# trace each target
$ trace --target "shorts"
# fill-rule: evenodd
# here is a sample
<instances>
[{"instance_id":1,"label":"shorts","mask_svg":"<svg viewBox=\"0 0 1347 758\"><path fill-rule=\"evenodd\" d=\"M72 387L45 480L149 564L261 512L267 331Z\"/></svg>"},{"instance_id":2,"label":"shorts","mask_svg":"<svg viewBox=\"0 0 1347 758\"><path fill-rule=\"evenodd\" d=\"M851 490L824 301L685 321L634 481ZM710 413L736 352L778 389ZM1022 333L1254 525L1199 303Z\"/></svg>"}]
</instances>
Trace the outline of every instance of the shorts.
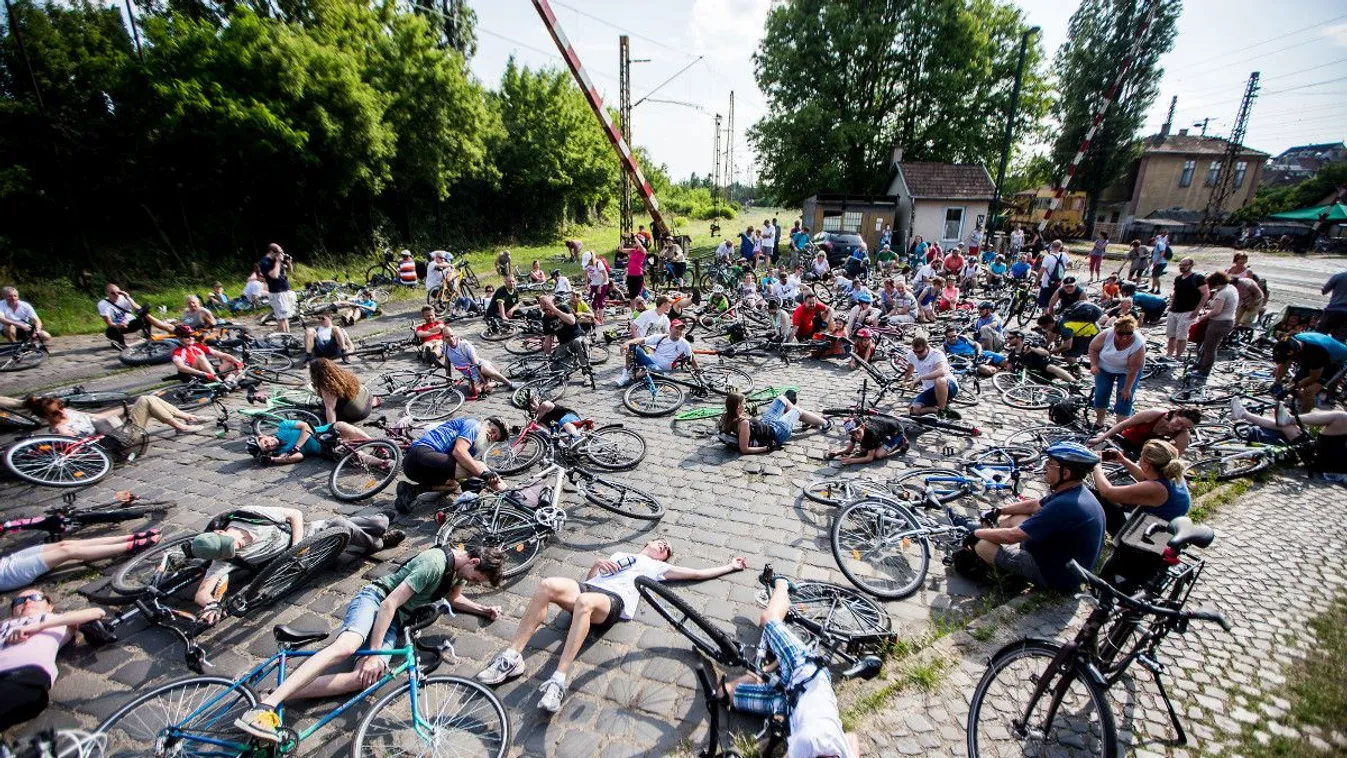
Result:
<instances>
[{"instance_id":1,"label":"shorts","mask_svg":"<svg viewBox=\"0 0 1347 758\"><path fill-rule=\"evenodd\" d=\"M276 293L270 293L270 302L273 314L278 320L293 318L296 314L296 296L293 290Z\"/></svg>"},{"instance_id":2,"label":"shorts","mask_svg":"<svg viewBox=\"0 0 1347 758\"><path fill-rule=\"evenodd\" d=\"M428 446L415 444L409 447L403 461L403 472L413 483L429 486L443 485L456 478L457 463L450 455L439 452Z\"/></svg>"},{"instance_id":3,"label":"shorts","mask_svg":"<svg viewBox=\"0 0 1347 758\"><path fill-rule=\"evenodd\" d=\"M566 424L575 423L582 421L581 417L573 413L567 413L554 423L559 427L564 427Z\"/></svg>"},{"instance_id":4,"label":"shorts","mask_svg":"<svg viewBox=\"0 0 1347 758\"><path fill-rule=\"evenodd\" d=\"M801 411L797 408L791 408L788 412L786 404L781 398L775 398L760 419L772 429L777 444L785 444L790 438L801 415Z\"/></svg>"},{"instance_id":5,"label":"shorts","mask_svg":"<svg viewBox=\"0 0 1347 758\"><path fill-rule=\"evenodd\" d=\"M921 392L912 399L911 404L912 407L937 407L937 400L934 386ZM948 400L951 401L958 395L959 389L957 382L952 377L946 379L948 386Z\"/></svg>"},{"instance_id":6,"label":"shorts","mask_svg":"<svg viewBox=\"0 0 1347 758\"><path fill-rule=\"evenodd\" d=\"M782 622L773 620L763 628L760 645L765 645L777 656L779 667L776 674L780 683L794 684L816 675L826 677L830 676L826 670L818 670L802 640ZM784 715L787 711L788 701L786 687L777 682L739 684L734 691L732 705L736 711L766 715Z\"/></svg>"},{"instance_id":7,"label":"shorts","mask_svg":"<svg viewBox=\"0 0 1347 758\"><path fill-rule=\"evenodd\" d=\"M364 644L368 645L370 635L384 597L374 585L366 585L347 606L340 633L353 632L360 635ZM399 629L395 620L386 632L380 647L387 648L397 644Z\"/></svg>"},{"instance_id":8,"label":"shorts","mask_svg":"<svg viewBox=\"0 0 1347 758\"><path fill-rule=\"evenodd\" d=\"M1255 426L1251 426L1244 432L1243 436L1246 441L1271 445L1286 444L1288 441L1284 434L1278 430L1264 428Z\"/></svg>"},{"instance_id":9,"label":"shorts","mask_svg":"<svg viewBox=\"0 0 1347 758\"><path fill-rule=\"evenodd\" d=\"M991 351L984 351L983 356L990 365L997 367L1001 366L1006 360L1006 356L1002 353Z\"/></svg>"},{"instance_id":10,"label":"shorts","mask_svg":"<svg viewBox=\"0 0 1347 758\"><path fill-rule=\"evenodd\" d=\"M1171 311L1166 322L1166 337L1169 339L1177 339L1186 341L1188 338L1188 332L1194 317L1194 312L1177 312Z\"/></svg>"},{"instance_id":11,"label":"shorts","mask_svg":"<svg viewBox=\"0 0 1347 758\"><path fill-rule=\"evenodd\" d=\"M36 545L8 555L0 556L0 592L8 592L26 587L51 570L41 556L43 545Z\"/></svg>"},{"instance_id":12,"label":"shorts","mask_svg":"<svg viewBox=\"0 0 1347 758\"><path fill-rule=\"evenodd\" d=\"M1043 309L1047 308L1057 287L1055 286L1041 287L1039 291L1037 302L1038 307Z\"/></svg>"},{"instance_id":13,"label":"shorts","mask_svg":"<svg viewBox=\"0 0 1347 758\"><path fill-rule=\"evenodd\" d=\"M1044 586L1043 576L1033 556L1020 545L1004 545L1000 545L995 555L994 566L999 571L1021 577L1038 586Z\"/></svg>"},{"instance_id":14,"label":"shorts","mask_svg":"<svg viewBox=\"0 0 1347 758\"><path fill-rule=\"evenodd\" d=\"M0 707L0 732L6 731L14 726L28 721L40 715L49 704L49 691L52 684L50 677L46 670L38 666L28 665L0 672L0 685L5 693L3 703Z\"/></svg>"},{"instance_id":15,"label":"shorts","mask_svg":"<svg viewBox=\"0 0 1347 758\"><path fill-rule=\"evenodd\" d=\"M1261 299L1237 307L1235 320L1237 326L1249 326L1253 324L1264 304Z\"/></svg>"},{"instance_id":16,"label":"shorts","mask_svg":"<svg viewBox=\"0 0 1347 758\"><path fill-rule=\"evenodd\" d=\"M1162 261L1152 264L1152 268L1151 273L1152 277L1158 278L1163 275L1169 261Z\"/></svg>"},{"instance_id":17,"label":"shorts","mask_svg":"<svg viewBox=\"0 0 1347 758\"><path fill-rule=\"evenodd\" d=\"M603 622L591 622L591 630L605 630L624 620L622 616L625 607L625 603L622 597L608 590L593 586L584 582L581 586L581 591L585 593L596 593L608 597L610 601L610 609Z\"/></svg>"}]
</instances>

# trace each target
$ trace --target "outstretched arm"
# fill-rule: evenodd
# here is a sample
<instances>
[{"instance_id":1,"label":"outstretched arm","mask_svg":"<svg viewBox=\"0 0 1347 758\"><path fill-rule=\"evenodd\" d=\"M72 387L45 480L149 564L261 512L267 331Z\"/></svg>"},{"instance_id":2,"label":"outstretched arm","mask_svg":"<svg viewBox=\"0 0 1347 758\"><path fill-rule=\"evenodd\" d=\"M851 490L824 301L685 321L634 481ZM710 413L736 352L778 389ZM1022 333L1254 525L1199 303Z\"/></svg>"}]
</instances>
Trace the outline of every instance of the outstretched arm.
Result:
<instances>
[{"instance_id":1,"label":"outstretched arm","mask_svg":"<svg viewBox=\"0 0 1347 758\"><path fill-rule=\"evenodd\" d=\"M715 578L734 572L746 569L748 565L746 558L742 557L735 557L728 563L720 566L703 569L693 569L677 566L671 567L664 576L664 580L703 580Z\"/></svg>"}]
</instances>

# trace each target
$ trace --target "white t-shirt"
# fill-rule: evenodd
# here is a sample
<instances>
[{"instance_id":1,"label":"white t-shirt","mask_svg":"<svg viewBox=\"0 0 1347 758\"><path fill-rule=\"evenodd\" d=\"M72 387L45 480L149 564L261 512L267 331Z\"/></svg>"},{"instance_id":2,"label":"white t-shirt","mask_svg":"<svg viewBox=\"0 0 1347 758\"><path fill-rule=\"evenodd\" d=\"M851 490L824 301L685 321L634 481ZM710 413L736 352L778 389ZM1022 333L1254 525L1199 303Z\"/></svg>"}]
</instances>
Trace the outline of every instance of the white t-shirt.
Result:
<instances>
[{"instance_id":1,"label":"white t-shirt","mask_svg":"<svg viewBox=\"0 0 1347 758\"><path fill-rule=\"evenodd\" d=\"M669 330L670 319L667 315L659 313L657 308L651 308L641 313L632 323L636 326L636 334L643 337L655 334L667 334Z\"/></svg>"},{"instance_id":2,"label":"white t-shirt","mask_svg":"<svg viewBox=\"0 0 1347 758\"><path fill-rule=\"evenodd\" d=\"M644 344L653 348L652 360L663 370L669 370L675 361L682 357L692 356L692 349L690 343L684 338L675 339L665 334L653 334L645 338Z\"/></svg>"},{"instance_id":3,"label":"white t-shirt","mask_svg":"<svg viewBox=\"0 0 1347 758\"><path fill-rule=\"evenodd\" d=\"M122 325L135 318L134 307L129 297L125 293L121 293L115 303L110 303L106 297L99 300L97 307L99 315L110 319L114 324Z\"/></svg>"},{"instance_id":4,"label":"white t-shirt","mask_svg":"<svg viewBox=\"0 0 1347 758\"><path fill-rule=\"evenodd\" d=\"M776 234L776 227L770 224L766 224L762 229L761 234L762 247L768 249L773 248Z\"/></svg>"},{"instance_id":5,"label":"white t-shirt","mask_svg":"<svg viewBox=\"0 0 1347 758\"><path fill-rule=\"evenodd\" d=\"M802 666L796 674L796 680L813 675L804 686L792 712L790 735L787 743L786 758L816 758L820 756L838 756L842 758L854 758L846 738L830 676L824 671L814 675L814 664Z\"/></svg>"},{"instance_id":6,"label":"white t-shirt","mask_svg":"<svg viewBox=\"0 0 1347 758\"><path fill-rule=\"evenodd\" d=\"M554 292L557 295L568 295L572 290L572 286L568 277L563 275L559 276L555 285Z\"/></svg>"},{"instance_id":7,"label":"white t-shirt","mask_svg":"<svg viewBox=\"0 0 1347 758\"><path fill-rule=\"evenodd\" d=\"M941 376L950 377L950 370L944 352L936 348L930 347L924 359L919 359L913 351L909 350L904 358L914 368L914 376L922 376L934 372L938 369L942 369ZM932 388L934 384L934 379L923 379L921 382L923 390Z\"/></svg>"},{"instance_id":8,"label":"white t-shirt","mask_svg":"<svg viewBox=\"0 0 1347 758\"><path fill-rule=\"evenodd\" d=\"M601 286L608 282L608 272L606 263L603 259L597 258L592 258L591 261L585 264L585 269L588 283L592 286Z\"/></svg>"},{"instance_id":9,"label":"white t-shirt","mask_svg":"<svg viewBox=\"0 0 1347 758\"><path fill-rule=\"evenodd\" d=\"M259 298L265 294L265 283L261 280L249 280L246 284L244 288L242 297L249 300Z\"/></svg>"},{"instance_id":10,"label":"white t-shirt","mask_svg":"<svg viewBox=\"0 0 1347 758\"><path fill-rule=\"evenodd\" d=\"M921 266L913 277L913 287L919 289L925 285L930 279L934 278L935 274L934 268L929 262Z\"/></svg>"},{"instance_id":11,"label":"white t-shirt","mask_svg":"<svg viewBox=\"0 0 1347 758\"><path fill-rule=\"evenodd\" d=\"M664 562L655 560L643 554L635 554L618 552L613 554L609 559L620 567L617 572L609 574L601 574L586 581L587 585L613 593L623 599L623 608L621 616L624 620L632 620L638 607L640 597L635 586L635 580L642 576L661 581L672 566Z\"/></svg>"},{"instance_id":12,"label":"white t-shirt","mask_svg":"<svg viewBox=\"0 0 1347 758\"><path fill-rule=\"evenodd\" d=\"M1060 282L1067 274L1069 263L1069 256L1064 252L1046 254L1041 265L1040 287L1048 287L1055 281Z\"/></svg>"},{"instance_id":13,"label":"white t-shirt","mask_svg":"<svg viewBox=\"0 0 1347 758\"><path fill-rule=\"evenodd\" d=\"M1238 304L1238 292L1234 286L1227 284L1209 298L1210 317L1208 318L1212 321L1233 321Z\"/></svg>"},{"instance_id":14,"label":"white t-shirt","mask_svg":"<svg viewBox=\"0 0 1347 758\"><path fill-rule=\"evenodd\" d=\"M24 323L30 323L37 317L34 309L28 302L20 300L16 308L11 308L7 301L0 300L0 314L12 321Z\"/></svg>"},{"instance_id":15,"label":"white t-shirt","mask_svg":"<svg viewBox=\"0 0 1347 758\"><path fill-rule=\"evenodd\" d=\"M427 291L432 291L440 287L443 282L448 268L448 264L444 262L438 262L432 259L427 267L426 277L425 282Z\"/></svg>"}]
</instances>

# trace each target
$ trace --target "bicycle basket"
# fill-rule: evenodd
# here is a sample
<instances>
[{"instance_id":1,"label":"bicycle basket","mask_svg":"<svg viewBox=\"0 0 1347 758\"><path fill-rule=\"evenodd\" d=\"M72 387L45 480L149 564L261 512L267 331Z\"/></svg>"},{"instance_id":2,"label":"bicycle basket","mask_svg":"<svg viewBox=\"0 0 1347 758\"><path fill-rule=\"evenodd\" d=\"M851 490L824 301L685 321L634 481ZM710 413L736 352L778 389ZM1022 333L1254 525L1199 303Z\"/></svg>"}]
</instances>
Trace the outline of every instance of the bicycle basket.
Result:
<instances>
[{"instance_id":1,"label":"bicycle basket","mask_svg":"<svg viewBox=\"0 0 1347 758\"><path fill-rule=\"evenodd\" d=\"M1171 535L1168 529L1168 521L1145 512L1138 507L1126 521L1115 539L1115 550L1100 572L1100 576L1124 592L1129 594L1149 583L1164 572L1167 566L1164 556ZM1152 525L1158 527L1148 539L1145 534Z\"/></svg>"}]
</instances>

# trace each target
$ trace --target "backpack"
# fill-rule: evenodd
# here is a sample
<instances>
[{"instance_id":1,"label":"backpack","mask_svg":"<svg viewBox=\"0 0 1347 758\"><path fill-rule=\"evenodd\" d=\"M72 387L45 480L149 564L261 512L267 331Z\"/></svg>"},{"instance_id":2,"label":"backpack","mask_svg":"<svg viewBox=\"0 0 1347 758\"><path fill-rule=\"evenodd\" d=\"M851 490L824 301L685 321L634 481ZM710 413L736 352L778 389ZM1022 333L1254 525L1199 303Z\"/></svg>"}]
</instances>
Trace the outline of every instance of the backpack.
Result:
<instances>
[{"instance_id":1,"label":"backpack","mask_svg":"<svg viewBox=\"0 0 1347 758\"><path fill-rule=\"evenodd\" d=\"M1049 280L1049 287L1056 287L1060 282L1064 278L1067 264L1065 253L1057 253L1053 255L1055 262L1053 266L1053 270L1048 274Z\"/></svg>"},{"instance_id":2,"label":"backpack","mask_svg":"<svg viewBox=\"0 0 1347 758\"><path fill-rule=\"evenodd\" d=\"M1049 420L1054 424L1061 426L1069 425L1077 420L1085 406L1085 402L1074 397L1051 404L1048 409Z\"/></svg>"},{"instance_id":3,"label":"backpack","mask_svg":"<svg viewBox=\"0 0 1347 758\"><path fill-rule=\"evenodd\" d=\"M1163 257L1166 261L1170 261L1173 259L1174 255L1172 248L1167 247L1163 253Z\"/></svg>"}]
</instances>

